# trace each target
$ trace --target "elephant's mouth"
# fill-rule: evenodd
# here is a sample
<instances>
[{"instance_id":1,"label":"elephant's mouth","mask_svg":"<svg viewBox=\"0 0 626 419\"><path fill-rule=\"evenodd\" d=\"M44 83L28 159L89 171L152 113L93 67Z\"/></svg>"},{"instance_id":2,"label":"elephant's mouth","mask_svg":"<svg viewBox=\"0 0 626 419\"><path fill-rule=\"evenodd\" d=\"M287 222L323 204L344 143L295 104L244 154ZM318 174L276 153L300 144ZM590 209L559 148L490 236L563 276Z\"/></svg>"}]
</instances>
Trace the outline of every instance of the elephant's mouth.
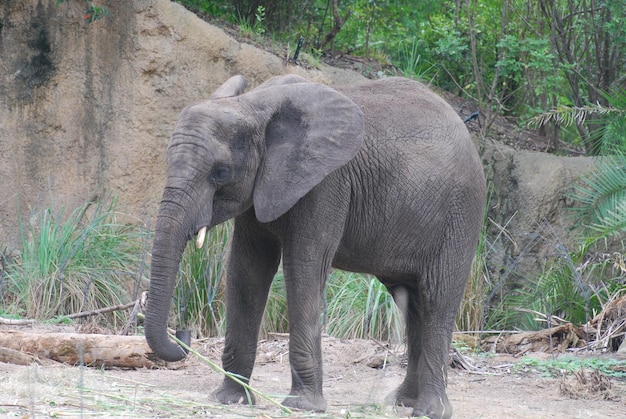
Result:
<instances>
[{"instance_id":1,"label":"elephant's mouth","mask_svg":"<svg viewBox=\"0 0 626 419\"><path fill-rule=\"evenodd\" d=\"M201 249L203 246L205 241L207 229L207 226L203 226L197 233L196 244L197 249Z\"/></svg>"}]
</instances>

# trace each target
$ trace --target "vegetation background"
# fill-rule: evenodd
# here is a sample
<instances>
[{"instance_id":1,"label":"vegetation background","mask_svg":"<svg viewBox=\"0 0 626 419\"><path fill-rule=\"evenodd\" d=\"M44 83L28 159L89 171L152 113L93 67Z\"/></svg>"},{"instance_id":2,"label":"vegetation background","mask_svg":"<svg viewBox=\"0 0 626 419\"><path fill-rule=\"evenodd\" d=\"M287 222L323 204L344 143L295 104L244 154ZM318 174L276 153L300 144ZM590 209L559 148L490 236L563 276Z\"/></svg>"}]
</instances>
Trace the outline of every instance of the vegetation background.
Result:
<instances>
[{"instance_id":1,"label":"vegetation background","mask_svg":"<svg viewBox=\"0 0 626 419\"><path fill-rule=\"evenodd\" d=\"M291 58L297 51L313 63L329 54L350 54L396 67L405 75L474 101L480 110L481 136L488 136L495 117L505 115L515 119L520 126L533 126L550 139L550 152L559 153L559 140L584 154L599 157L598 169L575 186L571 199L577 203L579 246L563 250L547 261L543 274L513 288L490 278L486 260L492 246L489 230L497 227L486 215L483 232L457 326L459 330L478 332L494 329L535 329L544 327L555 316L581 325L608 302L625 294L625 267L622 242L626 221L626 72L626 2L607 0L488 0L426 1L396 0L318 0L288 1L234 0L228 1L182 0L178 1L196 13L237 26L240 35L257 42L271 42L286 46ZM73 211L49 209L35 226L22 220L22 248L15 252L4 250L0 280L1 315L61 321L69 314L138 299L139 291L146 288L151 232L146 226L130 222L116 210L114 198L105 198ZM335 271L328 285L324 320L327 332L340 337L402 338L401 320L388 293L374 278ZM195 336L215 336L223 333L222 268L230 227L228 223L213 230L210 245L201 250L189 248L180 269L180 283L174 303L175 321L193 330ZM265 332L288 330L281 273L274 282L263 327ZM89 22L108 18L107 0L85 1L85 19ZM118 329L129 320L123 311L100 317L107 326ZM496 240L507 235L504 228Z\"/></svg>"}]
</instances>

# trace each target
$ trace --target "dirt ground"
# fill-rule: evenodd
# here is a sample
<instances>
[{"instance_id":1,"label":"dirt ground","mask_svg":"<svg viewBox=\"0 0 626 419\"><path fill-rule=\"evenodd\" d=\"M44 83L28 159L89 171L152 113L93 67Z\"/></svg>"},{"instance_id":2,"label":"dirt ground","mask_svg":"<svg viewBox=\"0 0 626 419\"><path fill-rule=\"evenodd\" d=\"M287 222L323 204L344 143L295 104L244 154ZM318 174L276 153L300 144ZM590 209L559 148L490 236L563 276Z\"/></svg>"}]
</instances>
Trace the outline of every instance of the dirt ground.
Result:
<instances>
[{"instance_id":1,"label":"dirt ground","mask_svg":"<svg viewBox=\"0 0 626 419\"><path fill-rule=\"evenodd\" d=\"M384 398L404 377L402 349L363 340L346 341L325 336L323 342L325 375L324 390L329 409L325 415L300 412L284 412L269 401L259 398L256 407L219 405L209 395L220 383L222 377L196 356L168 368L131 370L68 366L44 360L39 365L21 366L0 362L0 417L32 418L37 417L204 417L227 418L246 417L263 418L288 417L401 418L409 416L409 409L384 406ZM592 396L593 400L576 399L561 394L560 389L563 379L542 377L539 372L526 367L514 366L520 359L505 355L483 354L464 356L477 368L471 372L457 368L450 368L448 393L457 418L624 418L626 410L626 381L611 378L611 392ZM290 388L287 339L283 336L274 336L260 343L252 384L255 388L280 401ZM223 341L218 338L195 342L193 346L203 355L219 364Z\"/></svg>"}]
</instances>

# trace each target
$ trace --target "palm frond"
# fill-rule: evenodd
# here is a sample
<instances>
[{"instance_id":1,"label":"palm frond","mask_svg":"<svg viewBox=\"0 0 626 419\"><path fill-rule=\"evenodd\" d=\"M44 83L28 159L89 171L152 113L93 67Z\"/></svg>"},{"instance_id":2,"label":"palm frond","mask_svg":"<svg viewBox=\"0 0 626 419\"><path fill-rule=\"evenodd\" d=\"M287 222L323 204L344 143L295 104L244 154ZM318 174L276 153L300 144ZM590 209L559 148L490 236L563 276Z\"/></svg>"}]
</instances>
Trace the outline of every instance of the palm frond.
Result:
<instances>
[{"instance_id":1,"label":"palm frond","mask_svg":"<svg viewBox=\"0 0 626 419\"><path fill-rule=\"evenodd\" d=\"M590 228L596 232L601 237L605 237L617 235L626 231L626 199L621 199L613 204L613 209L607 209L606 211L598 221L591 224Z\"/></svg>"},{"instance_id":2,"label":"palm frond","mask_svg":"<svg viewBox=\"0 0 626 419\"><path fill-rule=\"evenodd\" d=\"M530 119L529 124L534 127L539 127L550 123L554 123L560 126L566 127L578 124L583 124L593 116L611 116L626 117L626 109L621 109L610 106L608 107L597 104L593 104L580 107L568 106L559 106L555 109L540 114Z\"/></svg>"},{"instance_id":3,"label":"palm frond","mask_svg":"<svg viewBox=\"0 0 626 419\"><path fill-rule=\"evenodd\" d=\"M598 238L606 237L626 231L626 154L619 153L615 155L603 157L595 170L581 179L581 184L576 186L570 197L579 202L580 206L574 208L579 218L579 225L589 231L595 232Z\"/></svg>"}]
</instances>

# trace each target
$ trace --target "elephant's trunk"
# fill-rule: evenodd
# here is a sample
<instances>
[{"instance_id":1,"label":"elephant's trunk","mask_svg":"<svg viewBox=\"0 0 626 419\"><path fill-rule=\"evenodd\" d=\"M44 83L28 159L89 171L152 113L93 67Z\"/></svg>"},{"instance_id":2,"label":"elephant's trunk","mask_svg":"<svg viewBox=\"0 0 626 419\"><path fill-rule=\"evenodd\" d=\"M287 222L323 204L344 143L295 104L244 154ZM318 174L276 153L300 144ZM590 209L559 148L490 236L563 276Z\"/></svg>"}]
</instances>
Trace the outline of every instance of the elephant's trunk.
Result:
<instances>
[{"instance_id":1,"label":"elephant's trunk","mask_svg":"<svg viewBox=\"0 0 626 419\"><path fill-rule=\"evenodd\" d=\"M176 210L168 210L167 205L162 203L156 225L152 254L149 295L144 325L146 340L156 356L168 362L175 362L183 359L187 353L182 347L170 340L167 334L167 322L179 265L187 242L188 234L179 222L180 218L180 207ZM189 344L188 337L186 341L182 339L185 344ZM179 339L181 335L177 332Z\"/></svg>"}]
</instances>

